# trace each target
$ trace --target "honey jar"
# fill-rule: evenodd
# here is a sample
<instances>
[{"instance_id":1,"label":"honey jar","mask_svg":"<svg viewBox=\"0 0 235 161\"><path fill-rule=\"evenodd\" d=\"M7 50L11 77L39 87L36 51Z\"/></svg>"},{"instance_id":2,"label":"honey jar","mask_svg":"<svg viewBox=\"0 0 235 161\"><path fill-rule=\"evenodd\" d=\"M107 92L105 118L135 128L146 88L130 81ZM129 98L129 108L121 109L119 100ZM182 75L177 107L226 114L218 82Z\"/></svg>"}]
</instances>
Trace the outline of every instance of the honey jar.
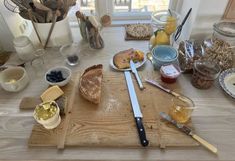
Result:
<instances>
[{"instance_id":1,"label":"honey jar","mask_svg":"<svg viewBox=\"0 0 235 161\"><path fill-rule=\"evenodd\" d=\"M169 114L172 118L173 119L177 122L180 123L186 123L190 120L191 116L192 113L195 107L194 108L194 104L192 100L188 98L183 101L177 98L173 98L172 101L172 105L169 110Z\"/></svg>"}]
</instances>

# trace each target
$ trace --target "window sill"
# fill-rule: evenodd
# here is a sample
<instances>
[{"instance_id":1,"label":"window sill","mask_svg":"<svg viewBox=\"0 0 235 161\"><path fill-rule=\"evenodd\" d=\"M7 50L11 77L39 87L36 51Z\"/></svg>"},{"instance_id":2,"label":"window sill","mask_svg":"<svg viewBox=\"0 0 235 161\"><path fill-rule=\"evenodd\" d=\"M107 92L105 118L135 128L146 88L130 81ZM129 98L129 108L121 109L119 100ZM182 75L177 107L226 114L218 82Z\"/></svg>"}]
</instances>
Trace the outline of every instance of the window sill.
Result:
<instances>
[{"instance_id":1,"label":"window sill","mask_svg":"<svg viewBox=\"0 0 235 161\"><path fill-rule=\"evenodd\" d=\"M145 23L151 23L151 21L149 20L113 20L111 24L111 26L117 27L115 26L121 26L129 24Z\"/></svg>"},{"instance_id":2,"label":"window sill","mask_svg":"<svg viewBox=\"0 0 235 161\"><path fill-rule=\"evenodd\" d=\"M129 24L145 23L151 23L151 21L149 20L113 20L111 24L111 27L115 27L122 26ZM78 22L76 21L70 21L69 23L71 28L75 28L78 27Z\"/></svg>"}]
</instances>

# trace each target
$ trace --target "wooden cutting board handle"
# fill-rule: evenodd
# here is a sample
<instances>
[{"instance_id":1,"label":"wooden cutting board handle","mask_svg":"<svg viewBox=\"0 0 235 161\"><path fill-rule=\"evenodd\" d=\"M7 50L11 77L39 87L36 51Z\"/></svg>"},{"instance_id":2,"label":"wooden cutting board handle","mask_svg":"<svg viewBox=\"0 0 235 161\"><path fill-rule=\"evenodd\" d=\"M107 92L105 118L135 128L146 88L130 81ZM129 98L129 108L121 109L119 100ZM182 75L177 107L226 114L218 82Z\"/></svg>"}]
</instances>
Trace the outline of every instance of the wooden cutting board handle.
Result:
<instances>
[{"instance_id":1,"label":"wooden cutting board handle","mask_svg":"<svg viewBox=\"0 0 235 161\"><path fill-rule=\"evenodd\" d=\"M205 140L198 136L199 135L194 134L191 136L205 147L211 151L216 154L218 152L217 148L212 145Z\"/></svg>"}]
</instances>

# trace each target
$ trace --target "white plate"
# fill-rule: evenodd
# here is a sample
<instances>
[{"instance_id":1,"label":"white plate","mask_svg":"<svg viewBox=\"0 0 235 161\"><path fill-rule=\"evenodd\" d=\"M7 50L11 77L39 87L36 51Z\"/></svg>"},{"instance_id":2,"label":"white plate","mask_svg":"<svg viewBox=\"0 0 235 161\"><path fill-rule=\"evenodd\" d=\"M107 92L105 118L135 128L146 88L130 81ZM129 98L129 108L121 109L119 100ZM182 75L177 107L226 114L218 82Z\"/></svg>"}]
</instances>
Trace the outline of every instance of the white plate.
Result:
<instances>
[{"instance_id":1,"label":"white plate","mask_svg":"<svg viewBox=\"0 0 235 161\"><path fill-rule=\"evenodd\" d=\"M235 68L231 68L231 69L226 70L221 73L219 77L219 81L220 85L226 93L230 95L231 97L235 98Z\"/></svg>"},{"instance_id":2,"label":"white plate","mask_svg":"<svg viewBox=\"0 0 235 161\"><path fill-rule=\"evenodd\" d=\"M113 62L113 57L110 61L110 66L114 69L118 71L127 71L131 70L131 68L121 69L117 68L114 64ZM135 63L136 69L137 69L144 65L147 59L146 55L144 53L144 60L141 62L137 62ZM112 56L114 57L116 55Z\"/></svg>"}]
</instances>

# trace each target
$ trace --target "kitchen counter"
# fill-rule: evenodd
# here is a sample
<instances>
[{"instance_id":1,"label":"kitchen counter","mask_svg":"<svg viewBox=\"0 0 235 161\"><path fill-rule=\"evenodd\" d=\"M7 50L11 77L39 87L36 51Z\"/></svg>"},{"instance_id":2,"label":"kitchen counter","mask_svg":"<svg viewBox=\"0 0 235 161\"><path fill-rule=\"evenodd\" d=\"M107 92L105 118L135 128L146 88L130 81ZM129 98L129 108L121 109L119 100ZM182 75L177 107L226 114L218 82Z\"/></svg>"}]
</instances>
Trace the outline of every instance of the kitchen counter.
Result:
<instances>
[{"instance_id":1,"label":"kitchen counter","mask_svg":"<svg viewBox=\"0 0 235 161\"><path fill-rule=\"evenodd\" d=\"M89 147L85 148L67 147L63 150L58 150L55 148L49 148L45 147L37 148L28 147L27 144L33 125L36 123L32 116L32 111L20 111L19 104L22 98L26 96L39 96L48 86L44 81L42 76L36 75L28 62L26 68L31 80L30 84L22 91L18 93L12 93L6 92L1 89L0 96L0 160L144 160L168 160L177 161L181 160L190 161L204 160L206 161L219 160L223 161L228 160L234 160L235 144L235 103L233 99L223 92L217 81L212 88L207 90L200 90L193 87L190 82L190 75L181 75L177 82L181 87L181 92L188 96L194 101L197 108L193 111L192 122L196 133L203 138L218 148L218 155L213 154L201 146L195 147L168 147L164 150L157 148L101 148ZM74 40L82 45L79 57L80 61L79 65L75 67L71 67L73 73L81 72L90 65L101 63L104 65L104 71L109 72L115 72L109 67L109 62L113 55L119 51L127 49L132 47L146 52L148 49L148 41L124 41L124 28L118 27L102 29L102 35L105 42L105 48L100 50L90 49L87 44L80 40L79 28L72 28ZM66 65L59 52L58 48L46 49L45 62L46 69L56 65ZM153 70L151 63L147 61L144 67L140 68L140 74L143 78L147 76L154 78L158 77L159 73ZM7 64L16 64L20 63L16 56L13 55ZM168 87L178 91L174 88L173 84Z\"/></svg>"}]
</instances>

